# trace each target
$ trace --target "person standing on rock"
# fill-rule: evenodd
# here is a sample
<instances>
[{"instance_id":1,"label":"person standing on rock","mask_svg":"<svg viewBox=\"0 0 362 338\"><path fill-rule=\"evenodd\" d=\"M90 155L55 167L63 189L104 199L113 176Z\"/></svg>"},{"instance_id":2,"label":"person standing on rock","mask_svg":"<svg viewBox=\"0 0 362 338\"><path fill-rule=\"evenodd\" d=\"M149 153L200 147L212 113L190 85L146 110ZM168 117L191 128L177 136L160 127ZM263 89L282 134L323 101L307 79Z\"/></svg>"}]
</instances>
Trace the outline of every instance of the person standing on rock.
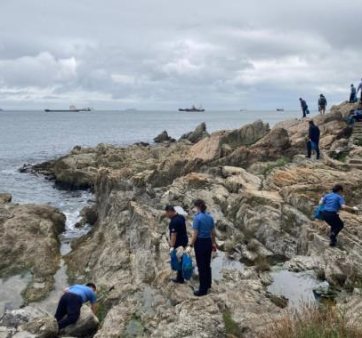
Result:
<instances>
[{"instance_id":1,"label":"person standing on rock","mask_svg":"<svg viewBox=\"0 0 362 338\"><path fill-rule=\"evenodd\" d=\"M303 118L305 118L307 115L308 113L309 115L308 110L308 106L305 100L301 98L299 99L300 101L303 114Z\"/></svg>"},{"instance_id":2,"label":"person standing on rock","mask_svg":"<svg viewBox=\"0 0 362 338\"><path fill-rule=\"evenodd\" d=\"M318 101L319 112L322 114L325 114L326 111L327 101L324 95L322 94L321 93Z\"/></svg>"},{"instance_id":3,"label":"person standing on rock","mask_svg":"<svg viewBox=\"0 0 362 338\"><path fill-rule=\"evenodd\" d=\"M165 210L166 215L170 220L169 225L170 247L170 252L179 248L179 247L186 248L188 244L188 237L186 227L186 221L184 216L178 214L175 209L173 205L166 205ZM177 272L177 278L172 280L173 282L183 284L184 280L182 270ZM182 257L180 263L182 267Z\"/></svg>"},{"instance_id":4,"label":"person standing on rock","mask_svg":"<svg viewBox=\"0 0 362 338\"><path fill-rule=\"evenodd\" d=\"M358 100L356 100L357 96L357 92L356 89L352 83L351 85L351 89L349 103L354 103Z\"/></svg>"},{"instance_id":5,"label":"person standing on rock","mask_svg":"<svg viewBox=\"0 0 362 338\"><path fill-rule=\"evenodd\" d=\"M344 225L343 221L340 218L338 212L342 209L353 211L358 210L356 207L350 207L346 206L345 200L341 195L343 191L343 185L335 185L332 190L332 192L324 196L320 201L320 205L323 205L323 209L322 213L324 221L331 227L329 237L330 235L330 246L335 247L337 243L337 237L340 231L343 229Z\"/></svg>"},{"instance_id":6,"label":"person standing on rock","mask_svg":"<svg viewBox=\"0 0 362 338\"><path fill-rule=\"evenodd\" d=\"M200 283L199 290L194 291L195 296L205 296L211 287L212 281L211 260L212 252L215 247L215 225L212 216L206 212L207 207L204 201L199 199L193 203L197 210L197 214L195 215L192 227L193 231L193 235L189 247L185 250L188 254L194 246L199 275L199 279Z\"/></svg>"},{"instance_id":7,"label":"person standing on rock","mask_svg":"<svg viewBox=\"0 0 362 338\"><path fill-rule=\"evenodd\" d=\"M320 157L319 142L320 136L320 132L319 127L315 125L313 120L309 120L309 132L307 144L307 157L311 159L312 150L315 150L316 154L317 161Z\"/></svg>"},{"instance_id":8,"label":"person standing on rock","mask_svg":"<svg viewBox=\"0 0 362 338\"><path fill-rule=\"evenodd\" d=\"M358 92L361 91L360 102L362 105L362 78L361 81L357 89L357 95L358 97Z\"/></svg>"},{"instance_id":9,"label":"person standing on rock","mask_svg":"<svg viewBox=\"0 0 362 338\"><path fill-rule=\"evenodd\" d=\"M97 309L96 287L94 283L89 283L85 285L73 285L66 289L58 304L57 311L56 309L55 317L58 323L59 331L66 327L72 324L76 323L80 316L81 307L84 303L91 302L93 314Z\"/></svg>"}]
</instances>

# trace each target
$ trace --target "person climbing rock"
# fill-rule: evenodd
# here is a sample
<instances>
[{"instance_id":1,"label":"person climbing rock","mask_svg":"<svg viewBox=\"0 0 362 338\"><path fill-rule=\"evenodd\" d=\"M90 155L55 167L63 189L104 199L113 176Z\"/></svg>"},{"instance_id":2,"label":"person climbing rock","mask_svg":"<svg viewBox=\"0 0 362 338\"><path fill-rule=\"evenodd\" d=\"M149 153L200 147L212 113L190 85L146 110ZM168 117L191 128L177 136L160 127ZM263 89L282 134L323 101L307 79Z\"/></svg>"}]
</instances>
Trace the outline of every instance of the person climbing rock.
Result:
<instances>
[{"instance_id":1,"label":"person climbing rock","mask_svg":"<svg viewBox=\"0 0 362 338\"><path fill-rule=\"evenodd\" d=\"M166 215L170 220L169 224L170 248L170 252L180 247L186 248L188 244L188 237L186 227L186 221L184 216L178 214L175 209L173 205L166 205L165 210ZM177 277L174 279L172 279L173 282L182 284L184 283L184 279L182 274L182 270L177 272ZM181 267L182 265L182 256L180 259Z\"/></svg>"},{"instance_id":2,"label":"person climbing rock","mask_svg":"<svg viewBox=\"0 0 362 338\"><path fill-rule=\"evenodd\" d=\"M345 200L341 195L343 191L343 185L335 185L332 190L332 193L326 194L320 201L320 205L323 205L323 209L322 213L324 221L331 227L329 237L330 235L330 246L335 247L337 243L337 237L339 233L344 227L344 223L340 218L338 212L342 209L353 211L358 210L356 207L352 207L346 206Z\"/></svg>"},{"instance_id":3,"label":"person climbing rock","mask_svg":"<svg viewBox=\"0 0 362 338\"><path fill-rule=\"evenodd\" d=\"M352 83L351 85L351 89L349 103L355 103L357 100L357 93L356 89Z\"/></svg>"},{"instance_id":4,"label":"person climbing rock","mask_svg":"<svg viewBox=\"0 0 362 338\"><path fill-rule=\"evenodd\" d=\"M320 132L319 127L315 125L313 120L312 120L310 121L309 122L309 131L307 145L307 157L311 159L312 150L315 150L316 154L316 159L320 158L319 142L320 136Z\"/></svg>"},{"instance_id":5,"label":"person climbing rock","mask_svg":"<svg viewBox=\"0 0 362 338\"><path fill-rule=\"evenodd\" d=\"M190 245L186 250L187 254L194 248L199 274L199 279L200 285L198 290L194 291L195 296L205 296L211 287L212 282L211 259L212 251L215 250L215 226L213 217L208 213L206 211L207 207L204 201L199 199L193 203L197 210L192 226L193 234Z\"/></svg>"},{"instance_id":6,"label":"person climbing rock","mask_svg":"<svg viewBox=\"0 0 362 338\"><path fill-rule=\"evenodd\" d=\"M309 114L308 106L305 100L301 98L299 99L300 101L303 114L303 118L304 118L308 115L306 114Z\"/></svg>"},{"instance_id":7,"label":"person climbing rock","mask_svg":"<svg viewBox=\"0 0 362 338\"><path fill-rule=\"evenodd\" d=\"M326 111L327 101L324 95L322 94L321 93L318 101L319 112L322 114L325 114Z\"/></svg>"},{"instance_id":8,"label":"person climbing rock","mask_svg":"<svg viewBox=\"0 0 362 338\"><path fill-rule=\"evenodd\" d=\"M75 285L68 287L70 288L65 289L64 293L60 299L55 315L55 317L58 323L59 330L60 330L72 324L76 323L80 316L80 312L81 308L84 303L90 302L93 313L95 313L97 309L96 287L94 283L89 283L85 285Z\"/></svg>"}]
</instances>

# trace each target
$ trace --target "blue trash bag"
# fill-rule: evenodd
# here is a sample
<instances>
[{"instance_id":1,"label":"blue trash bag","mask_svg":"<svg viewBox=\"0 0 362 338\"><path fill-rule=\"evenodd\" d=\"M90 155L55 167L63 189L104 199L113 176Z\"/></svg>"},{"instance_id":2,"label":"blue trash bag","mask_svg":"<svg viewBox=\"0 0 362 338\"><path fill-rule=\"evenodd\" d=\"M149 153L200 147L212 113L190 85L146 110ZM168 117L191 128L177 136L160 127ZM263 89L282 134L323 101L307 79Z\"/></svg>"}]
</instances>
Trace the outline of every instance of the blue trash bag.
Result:
<instances>
[{"instance_id":1,"label":"blue trash bag","mask_svg":"<svg viewBox=\"0 0 362 338\"><path fill-rule=\"evenodd\" d=\"M170 260L171 265L171 269L174 271L180 271L182 268L180 263L177 257L177 252L178 251L174 250L170 253L171 262Z\"/></svg>"},{"instance_id":2,"label":"blue trash bag","mask_svg":"<svg viewBox=\"0 0 362 338\"><path fill-rule=\"evenodd\" d=\"M317 144L316 143L312 141L311 144L311 148L312 150L316 150L317 148Z\"/></svg>"},{"instance_id":3,"label":"blue trash bag","mask_svg":"<svg viewBox=\"0 0 362 338\"><path fill-rule=\"evenodd\" d=\"M311 113L310 112L308 108L305 110L305 112L307 115Z\"/></svg>"},{"instance_id":4,"label":"blue trash bag","mask_svg":"<svg viewBox=\"0 0 362 338\"><path fill-rule=\"evenodd\" d=\"M314 215L314 219L317 220L321 220L325 219L323 217L322 211L323 213L324 207L323 205L319 205L315 210Z\"/></svg>"},{"instance_id":5,"label":"blue trash bag","mask_svg":"<svg viewBox=\"0 0 362 338\"><path fill-rule=\"evenodd\" d=\"M190 256L191 255L185 254L183 255L182 266L182 270L183 276L185 280L190 280L193 274L194 270L194 268L192 260Z\"/></svg>"}]
</instances>

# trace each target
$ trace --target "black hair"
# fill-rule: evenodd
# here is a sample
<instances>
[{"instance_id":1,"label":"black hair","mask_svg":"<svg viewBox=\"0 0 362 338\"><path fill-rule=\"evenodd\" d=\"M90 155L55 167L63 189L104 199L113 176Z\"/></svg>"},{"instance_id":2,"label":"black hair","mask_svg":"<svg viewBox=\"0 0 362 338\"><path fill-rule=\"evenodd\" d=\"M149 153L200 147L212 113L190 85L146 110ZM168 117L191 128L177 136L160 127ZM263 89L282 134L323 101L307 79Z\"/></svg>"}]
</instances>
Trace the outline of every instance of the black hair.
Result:
<instances>
[{"instance_id":1,"label":"black hair","mask_svg":"<svg viewBox=\"0 0 362 338\"><path fill-rule=\"evenodd\" d=\"M343 190L343 186L339 184L338 184L336 185L332 188L333 193L334 192L335 193L342 192Z\"/></svg>"},{"instance_id":2,"label":"black hair","mask_svg":"<svg viewBox=\"0 0 362 338\"><path fill-rule=\"evenodd\" d=\"M87 283L86 286L94 289L95 291L97 289L95 284L91 282L89 283Z\"/></svg>"},{"instance_id":3,"label":"black hair","mask_svg":"<svg viewBox=\"0 0 362 338\"><path fill-rule=\"evenodd\" d=\"M194 201L194 206L199 208L202 213L205 213L207 208L205 201L201 200L202 199L198 199Z\"/></svg>"},{"instance_id":4,"label":"black hair","mask_svg":"<svg viewBox=\"0 0 362 338\"><path fill-rule=\"evenodd\" d=\"M166 206L164 210L166 211L170 211L175 212L175 209L173 205L166 205Z\"/></svg>"},{"instance_id":5,"label":"black hair","mask_svg":"<svg viewBox=\"0 0 362 338\"><path fill-rule=\"evenodd\" d=\"M312 119L311 121L310 119L309 124L314 125L314 121Z\"/></svg>"}]
</instances>

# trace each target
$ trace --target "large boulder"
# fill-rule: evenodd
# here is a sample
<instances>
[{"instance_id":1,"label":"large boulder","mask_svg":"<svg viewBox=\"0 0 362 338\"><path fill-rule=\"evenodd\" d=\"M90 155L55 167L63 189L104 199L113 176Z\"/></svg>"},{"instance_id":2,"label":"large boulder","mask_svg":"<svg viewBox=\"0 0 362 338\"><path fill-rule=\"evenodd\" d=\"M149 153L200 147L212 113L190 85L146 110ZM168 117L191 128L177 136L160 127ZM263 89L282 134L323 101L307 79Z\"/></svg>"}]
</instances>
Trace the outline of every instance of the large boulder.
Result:
<instances>
[{"instance_id":1,"label":"large boulder","mask_svg":"<svg viewBox=\"0 0 362 338\"><path fill-rule=\"evenodd\" d=\"M173 139L168 135L167 131L163 131L163 132L159 134L159 135L154 138L154 142L156 143L160 143L169 142Z\"/></svg>"},{"instance_id":2,"label":"large boulder","mask_svg":"<svg viewBox=\"0 0 362 338\"><path fill-rule=\"evenodd\" d=\"M0 204L10 203L12 199L12 195L8 193L0 193Z\"/></svg>"},{"instance_id":3,"label":"large boulder","mask_svg":"<svg viewBox=\"0 0 362 338\"><path fill-rule=\"evenodd\" d=\"M25 298L30 301L36 301L43 297L52 289L54 282L54 275L58 269L60 257L59 246L60 248L59 235L64 231L65 225L65 215L58 210L52 207L43 205L30 205L0 204L0 273L5 276L9 276L20 271L31 270L32 276L31 282L24 292Z\"/></svg>"},{"instance_id":4,"label":"large boulder","mask_svg":"<svg viewBox=\"0 0 362 338\"><path fill-rule=\"evenodd\" d=\"M58 327L58 323L54 317L43 317L45 318L40 318L33 321L30 321L22 326L21 329L25 331L35 335L38 338L52 338L57 337L58 331L59 331Z\"/></svg>"},{"instance_id":5,"label":"large boulder","mask_svg":"<svg viewBox=\"0 0 362 338\"><path fill-rule=\"evenodd\" d=\"M194 131L188 133L181 136L180 140L187 140L191 142L192 143L196 143L200 141L202 139L211 135L207 132L206 124L204 123L199 124Z\"/></svg>"},{"instance_id":6,"label":"large boulder","mask_svg":"<svg viewBox=\"0 0 362 338\"><path fill-rule=\"evenodd\" d=\"M76 323L65 328L60 332L62 336L83 337L93 334L97 330L99 323L98 319L93 313L91 309L87 306L83 306L81 309L81 313L80 317Z\"/></svg>"}]
</instances>

